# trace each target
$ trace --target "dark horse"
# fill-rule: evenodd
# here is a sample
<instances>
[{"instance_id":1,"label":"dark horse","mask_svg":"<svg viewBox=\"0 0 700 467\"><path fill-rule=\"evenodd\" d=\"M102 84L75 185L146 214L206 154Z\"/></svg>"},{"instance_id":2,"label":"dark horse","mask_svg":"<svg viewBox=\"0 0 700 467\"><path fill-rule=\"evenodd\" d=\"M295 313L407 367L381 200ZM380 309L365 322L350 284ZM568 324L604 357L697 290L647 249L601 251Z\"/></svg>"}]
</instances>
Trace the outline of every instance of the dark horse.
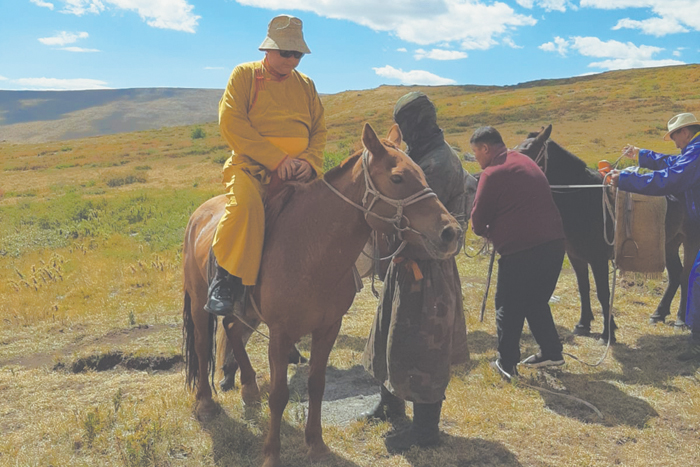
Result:
<instances>
[{"instance_id":1,"label":"dark horse","mask_svg":"<svg viewBox=\"0 0 700 467\"><path fill-rule=\"evenodd\" d=\"M401 143L401 134L397 124L392 127L387 140L380 141L370 126L365 124L362 136L365 151L352 156L318 180L305 185L293 183L286 184L266 208L266 236L259 277L248 302L247 315L258 313L269 329L270 392L269 396L270 424L264 445L264 467L280 466L280 431L282 415L289 398L287 382L288 355L294 344L304 335L311 334L312 338L308 384L309 408L305 437L309 459L318 460L330 451L322 439L321 410L327 361L341 325L342 318L350 306L356 293L353 266L373 230L386 234L398 234L408 243L421 247L434 258L445 259L457 252L461 229L430 189L420 168L398 148ZM207 264L212 237L225 206L225 197L220 196L207 201L194 212L187 226L183 251L184 291L183 327L188 385L196 389L197 417L205 420L213 418L219 409L213 401L208 377L214 369L212 342L215 317L202 309L207 297ZM260 399L257 381L242 339L245 329L241 322L230 315L222 320L235 357L240 367L242 398L246 404L257 404Z\"/></svg>"},{"instance_id":2,"label":"dark horse","mask_svg":"<svg viewBox=\"0 0 700 467\"><path fill-rule=\"evenodd\" d=\"M612 255L612 248L606 242L604 236L602 189L579 189L553 190L553 197L562 217L566 238L566 251L577 278L581 302L581 316L573 331L577 335L590 335L590 323L594 318L591 308L588 269L590 264L596 286L597 296L602 308L604 323L601 339L606 342L610 339L615 343L615 323L612 317L608 321L610 293L608 278L608 262ZM688 277L700 244L700 233L685 221L684 207L676 198L668 198L666 221L666 242L665 249L668 284L660 303L650 318L650 322L663 322L670 313L671 302L680 284L682 293L676 320L676 326L684 326ZM544 170L550 185L602 185L602 177L597 171L587 168L585 162L550 139L552 129L550 125L540 132L532 133L514 149L536 160ZM606 222L608 238L612 239L613 222L609 215ZM679 248L682 243L684 247L684 263L679 258Z\"/></svg>"}]
</instances>

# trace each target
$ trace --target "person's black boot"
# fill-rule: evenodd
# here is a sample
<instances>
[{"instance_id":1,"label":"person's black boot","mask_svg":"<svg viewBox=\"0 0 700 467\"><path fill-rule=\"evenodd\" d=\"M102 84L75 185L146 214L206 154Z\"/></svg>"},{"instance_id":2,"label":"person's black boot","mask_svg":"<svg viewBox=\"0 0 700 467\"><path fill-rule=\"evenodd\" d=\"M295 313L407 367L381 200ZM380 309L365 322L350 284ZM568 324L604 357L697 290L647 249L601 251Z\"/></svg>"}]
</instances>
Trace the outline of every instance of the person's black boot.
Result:
<instances>
[{"instance_id":1,"label":"person's black boot","mask_svg":"<svg viewBox=\"0 0 700 467\"><path fill-rule=\"evenodd\" d=\"M228 273L225 269L217 265L215 276L210 285L209 291L208 300L204 307L207 312L221 316L225 316L233 313L235 301L239 298L243 290L241 279Z\"/></svg>"},{"instance_id":2,"label":"person's black boot","mask_svg":"<svg viewBox=\"0 0 700 467\"><path fill-rule=\"evenodd\" d=\"M379 402L371 411L360 414L360 420L364 420L369 422L382 421L395 421L406 418L405 407L405 401L389 392L383 384L380 391L381 398Z\"/></svg>"},{"instance_id":3,"label":"person's black boot","mask_svg":"<svg viewBox=\"0 0 700 467\"><path fill-rule=\"evenodd\" d=\"M441 411L442 401L431 404L427 404L413 403L414 415L412 423L409 429L390 436L386 438L385 443L388 451L393 453L404 452L415 446L422 448L434 447L440 443L440 435L439 424Z\"/></svg>"}]
</instances>

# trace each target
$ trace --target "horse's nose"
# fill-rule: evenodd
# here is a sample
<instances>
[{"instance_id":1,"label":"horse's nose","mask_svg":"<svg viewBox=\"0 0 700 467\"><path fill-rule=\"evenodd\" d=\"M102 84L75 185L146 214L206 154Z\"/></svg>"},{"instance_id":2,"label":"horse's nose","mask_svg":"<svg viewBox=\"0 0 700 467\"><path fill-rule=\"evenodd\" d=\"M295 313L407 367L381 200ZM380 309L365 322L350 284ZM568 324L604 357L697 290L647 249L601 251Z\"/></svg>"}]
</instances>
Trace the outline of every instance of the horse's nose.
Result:
<instances>
[{"instance_id":1,"label":"horse's nose","mask_svg":"<svg viewBox=\"0 0 700 467\"><path fill-rule=\"evenodd\" d=\"M440 235L441 240L446 244L453 242L454 240L458 238L462 230L454 226L450 225L445 227L442 231Z\"/></svg>"}]
</instances>

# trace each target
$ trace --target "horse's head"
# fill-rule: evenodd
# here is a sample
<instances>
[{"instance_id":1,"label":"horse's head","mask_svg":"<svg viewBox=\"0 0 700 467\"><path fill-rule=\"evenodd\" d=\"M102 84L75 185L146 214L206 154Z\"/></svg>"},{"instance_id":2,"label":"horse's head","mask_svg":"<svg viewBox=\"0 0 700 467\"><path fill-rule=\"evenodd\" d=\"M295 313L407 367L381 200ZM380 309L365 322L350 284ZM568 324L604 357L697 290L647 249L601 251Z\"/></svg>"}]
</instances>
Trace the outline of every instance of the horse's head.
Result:
<instances>
[{"instance_id":1,"label":"horse's head","mask_svg":"<svg viewBox=\"0 0 700 467\"><path fill-rule=\"evenodd\" d=\"M551 135L552 129L552 125L550 124L539 132L531 132L526 139L515 147L514 150L523 154L531 158L545 171L547 156L546 151L547 141Z\"/></svg>"},{"instance_id":2,"label":"horse's head","mask_svg":"<svg viewBox=\"0 0 700 467\"><path fill-rule=\"evenodd\" d=\"M436 259L445 259L455 254L458 250L462 232L458 222L452 217L429 187L421 168L399 149L403 138L397 124L392 126L386 140L380 141L370 124L365 124L362 136L362 142L365 148L363 160L367 190L363 200L363 206L371 212L366 217L369 225L375 230L388 235L397 234L404 241L424 248L426 252Z\"/></svg>"}]
</instances>

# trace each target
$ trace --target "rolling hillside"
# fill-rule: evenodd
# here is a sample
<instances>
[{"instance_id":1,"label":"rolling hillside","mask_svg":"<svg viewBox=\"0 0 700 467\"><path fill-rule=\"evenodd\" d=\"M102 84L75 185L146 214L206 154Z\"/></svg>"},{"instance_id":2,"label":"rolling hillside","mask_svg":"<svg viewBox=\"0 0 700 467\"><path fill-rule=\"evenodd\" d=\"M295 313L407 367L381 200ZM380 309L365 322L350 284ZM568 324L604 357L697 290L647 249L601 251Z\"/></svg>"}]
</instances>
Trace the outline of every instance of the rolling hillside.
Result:
<instances>
[{"instance_id":1,"label":"rolling hillside","mask_svg":"<svg viewBox=\"0 0 700 467\"><path fill-rule=\"evenodd\" d=\"M223 90L209 89L188 89L152 88L147 89L94 90L84 91L0 91L0 140L19 143L27 142L36 143L138 131L169 126L185 125L209 122L216 119L218 102Z\"/></svg>"}]
</instances>

